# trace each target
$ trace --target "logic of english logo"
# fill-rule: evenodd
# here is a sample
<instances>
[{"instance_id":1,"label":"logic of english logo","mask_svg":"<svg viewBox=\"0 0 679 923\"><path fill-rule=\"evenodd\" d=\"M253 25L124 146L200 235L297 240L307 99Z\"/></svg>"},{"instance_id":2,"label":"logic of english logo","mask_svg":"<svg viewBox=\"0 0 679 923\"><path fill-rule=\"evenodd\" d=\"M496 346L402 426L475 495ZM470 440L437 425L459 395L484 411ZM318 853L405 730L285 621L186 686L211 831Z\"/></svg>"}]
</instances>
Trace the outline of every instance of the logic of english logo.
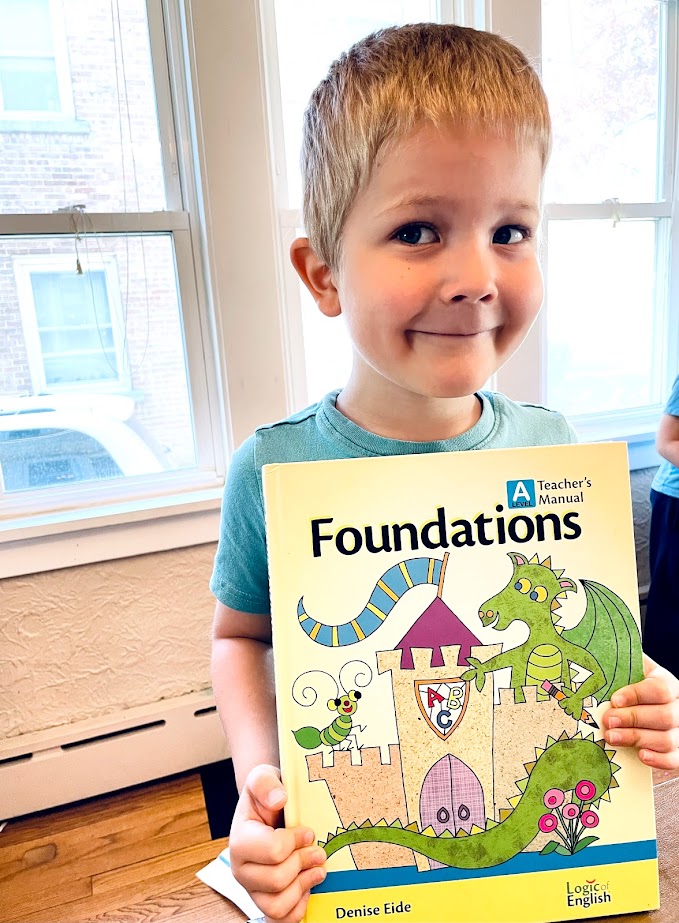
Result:
<instances>
[{"instance_id":1,"label":"logic of english logo","mask_svg":"<svg viewBox=\"0 0 679 923\"><path fill-rule=\"evenodd\" d=\"M513 509L522 509L536 507L536 500L535 481L531 479L513 480L507 482L507 496L508 508Z\"/></svg>"}]
</instances>

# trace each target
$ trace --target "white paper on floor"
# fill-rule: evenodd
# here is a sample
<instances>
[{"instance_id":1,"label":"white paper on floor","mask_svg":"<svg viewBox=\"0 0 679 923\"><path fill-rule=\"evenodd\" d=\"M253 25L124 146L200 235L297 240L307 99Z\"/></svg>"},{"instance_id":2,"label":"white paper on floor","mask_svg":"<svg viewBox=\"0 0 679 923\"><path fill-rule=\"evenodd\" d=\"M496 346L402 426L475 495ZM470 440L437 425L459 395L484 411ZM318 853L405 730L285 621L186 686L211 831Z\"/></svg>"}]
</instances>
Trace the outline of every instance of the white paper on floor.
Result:
<instances>
[{"instance_id":1,"label":"white paper on floor","mask_svg":"<svg viewBox=\"0 0 679 923\"><path fill-rule=\"evenodd\" d=\"M231 870L228 847L214 860L201 870L196 873L197 877L210 887L230 900L249 917L249 923L264 923L261 913L247 892L235 879Z\"/></svg>"}]
</instances>

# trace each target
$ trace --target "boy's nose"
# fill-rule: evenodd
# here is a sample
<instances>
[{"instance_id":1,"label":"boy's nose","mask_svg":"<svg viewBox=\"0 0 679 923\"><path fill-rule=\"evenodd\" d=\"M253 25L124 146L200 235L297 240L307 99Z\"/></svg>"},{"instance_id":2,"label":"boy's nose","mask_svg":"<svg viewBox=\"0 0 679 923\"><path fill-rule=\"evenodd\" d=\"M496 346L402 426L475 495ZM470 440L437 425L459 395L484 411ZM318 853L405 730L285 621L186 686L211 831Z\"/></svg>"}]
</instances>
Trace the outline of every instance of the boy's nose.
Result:
<instances>
[{"instance_id":1,"label":"boy's nose","mask_svg":"<svg viewBox=\"0 0 679 923\"><path fill-rule=\"evenodd\" d=\"M494 261L489 253L484 252L482 248L470 245L457 249L447 262L446 272L441 292L442 300L448 303L471 302L493 302L498 295Z\"/></svg>"}]
</instances>

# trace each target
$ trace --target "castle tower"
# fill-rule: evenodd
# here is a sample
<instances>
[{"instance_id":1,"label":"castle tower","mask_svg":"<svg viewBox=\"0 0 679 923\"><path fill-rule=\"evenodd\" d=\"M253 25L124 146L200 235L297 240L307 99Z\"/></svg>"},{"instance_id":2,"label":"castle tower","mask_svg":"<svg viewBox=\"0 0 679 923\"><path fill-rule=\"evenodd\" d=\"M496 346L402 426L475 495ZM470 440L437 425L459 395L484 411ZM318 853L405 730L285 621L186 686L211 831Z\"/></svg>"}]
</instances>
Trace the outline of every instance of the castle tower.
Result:
<instances>
[{"instance_id":1,"label":"castle tower","mask_svg":"<svg viewBox=\"0 0 679 923\"><path fill-rule=\"evenodd\" d=\"M412 648L413 669L401 669L401 650L377 652L378 672L391 671L405 793L407 823L422 822L423 816L428 816L430 797L422 798L423 788L430 792L433 785L447 801L438 812L438 823L432 823L437 833L447 828L454 832L461 827L469 832L473 820L478 826L484 822L481 814L492 818L494 809L493 762L493 677L488 675L482 692L478 692L474 685L459 679L468 666L459 662L460 645L441 646L442 666L432 667L432 648ZM481 800L480 807L459 803L453 790L447 797L444 788L454 786L454 781L445 781L466 773L465 788L475 787ZM501 645L471 647L471 655L484 662L501 651ZM416 854L415 859L420 870L430 869L430 860Z\"/></svg>"},{"instance_id":2,"label":"castle tower","mask_svg":"<svg viewBox=\"0 0 679 923\"><path fill-rule=\"evenodd\" d=\"M346 827L357 820L360 824L367 818L373 825L385 818L389 824L398 818L404 827L408 822L406 818L405 797L398 744L389 746L389 762L385 764L381 760L379 747L364 748L357 752L361 762L352 764L350 750L332 750L333 764L324 767L322 752L306 755L309 781L326 781L342 825ZM415 865L412 851L401 846L383 843L366 843L350 846L351 852L357 869L369 869Z\"/></svg>"}]
</instances>

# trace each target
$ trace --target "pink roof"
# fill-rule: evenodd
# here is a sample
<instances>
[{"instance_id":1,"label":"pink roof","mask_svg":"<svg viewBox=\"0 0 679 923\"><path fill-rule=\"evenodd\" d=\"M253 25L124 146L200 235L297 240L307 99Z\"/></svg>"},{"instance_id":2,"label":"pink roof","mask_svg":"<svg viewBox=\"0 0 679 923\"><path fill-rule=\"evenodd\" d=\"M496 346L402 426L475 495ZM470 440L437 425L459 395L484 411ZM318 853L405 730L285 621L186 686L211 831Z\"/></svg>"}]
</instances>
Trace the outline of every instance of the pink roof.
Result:
<instances>
[{"instance_id":1,"label":"pink roof","mask_svg":"<svg viewBox=\"0 0 679 923\"><path fill-rule=\"evenodd\" d=\"M433 648L432 667L443 666L443 660L440 647L461 644L459 662L464 663L469 655L471 646L482 644L476 637L450 608L437 596L414 623L395 648L402 650L401 669L414 669L411 648Z\"/></svg>"}]
</instances>

